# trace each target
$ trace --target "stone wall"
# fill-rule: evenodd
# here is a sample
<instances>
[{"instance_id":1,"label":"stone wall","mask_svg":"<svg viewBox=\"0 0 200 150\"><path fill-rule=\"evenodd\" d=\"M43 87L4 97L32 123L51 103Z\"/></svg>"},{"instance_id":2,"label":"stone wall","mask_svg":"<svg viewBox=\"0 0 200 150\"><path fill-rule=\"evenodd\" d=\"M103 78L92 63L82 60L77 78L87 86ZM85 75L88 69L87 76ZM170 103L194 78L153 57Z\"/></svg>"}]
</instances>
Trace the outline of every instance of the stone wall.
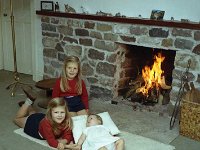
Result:
<instances>
[{"instance_id":1,"label":"stone wall","mask_svg":"<svg viewBox=\"0 0 200 150\"><path fill-rule=\"evenodd\" d=\"M43 16L41 19L42 33L43 37L42 41L44 47L43 51L44 59L44 78L59 77L64 58L69 55L76 55L81 59L82 65L82 70L83 78L86 82L90 97L105 97L109 100L118 96L117 89L119 85L118 79L123 78L119 71L124 60L124 55L123 48L120 47L118 43L128 44L170 50L177 50L174 64L175 68L173 72L173 80L172 84L173 88L171 92L171 100L175 100L181 83L180 79L186 68L188 60L191 59L191 66L189 74L189 80L194 82L196 87L200 87L200 31L198 30L152 26L139 25L133 24L127 24L106 22L85 20L69 19L71 18L53 17Z\"/></svg>"}]
</instances>

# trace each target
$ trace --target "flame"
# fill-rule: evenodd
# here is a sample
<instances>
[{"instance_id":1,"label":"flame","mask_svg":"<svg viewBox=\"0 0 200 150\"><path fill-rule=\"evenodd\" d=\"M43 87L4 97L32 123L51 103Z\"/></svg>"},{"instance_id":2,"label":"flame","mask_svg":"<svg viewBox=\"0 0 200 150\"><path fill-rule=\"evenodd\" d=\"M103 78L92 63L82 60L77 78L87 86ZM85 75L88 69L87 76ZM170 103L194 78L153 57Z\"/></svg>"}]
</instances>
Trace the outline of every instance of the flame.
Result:
<instances>
[{"instance_id":1,"label":"flame","mask_svg":"<svg viewBox=\"0 0 200 150\"><path fill-rule=\"evenodd\" d=\"M161 69L161 65L165 58L161 53L158 53L158 54L154 56L154 63L152 67L152 70L149 66L145 66L142 70L142 76L144 80L145 84L145 85L139 88L138 88L136 92L140 92L144 95L148 97L149 93L149 90L155 87L157 91L159 90L159 86L162 82L162 77L163 79L162 74L165 72Z\"/></svg>"}]
</instances>

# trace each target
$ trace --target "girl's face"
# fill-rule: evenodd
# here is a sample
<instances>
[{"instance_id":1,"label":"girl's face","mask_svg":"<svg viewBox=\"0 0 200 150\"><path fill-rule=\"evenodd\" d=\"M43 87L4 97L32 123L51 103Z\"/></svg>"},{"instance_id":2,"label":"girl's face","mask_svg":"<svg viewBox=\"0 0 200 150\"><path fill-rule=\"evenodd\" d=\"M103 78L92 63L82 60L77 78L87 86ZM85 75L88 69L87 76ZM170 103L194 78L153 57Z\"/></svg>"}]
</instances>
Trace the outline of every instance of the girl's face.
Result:
<instances>
[{"instance_id":1,"label":"girl's face","mask_svg":"<svg viewBox=\"0 0 200 150\"><path fill-rule=\"evenodd\" d=\"M69 62L66 66L66 74L68 79L70 80L74 79L77 75L79 70L78 69L78 63L74 62Z\"/></svg>"},{"instance_id":2,"label":"girl's face","mask_svg":"<svg viewBox=\"0 0 200 150\"><path fill-rule=\"evenodd\" d=\"M87 118L87 122L86 126L91 127L89 126L100 125L100 122L95 115L91 115Z\"/></svg>"},{"instance_id":3,"label":"girl's face","mask_svg":"<svg viewBox=\"0 0 200 150\"><path fill-rule=\"evenodd\" d=\"M62 123L65 118L66 114L65 110L65 106L57 106L59 107L52 108L51 115L52 113L52 120L57 123L59 124Z\"/></svg>"}]
</instances>

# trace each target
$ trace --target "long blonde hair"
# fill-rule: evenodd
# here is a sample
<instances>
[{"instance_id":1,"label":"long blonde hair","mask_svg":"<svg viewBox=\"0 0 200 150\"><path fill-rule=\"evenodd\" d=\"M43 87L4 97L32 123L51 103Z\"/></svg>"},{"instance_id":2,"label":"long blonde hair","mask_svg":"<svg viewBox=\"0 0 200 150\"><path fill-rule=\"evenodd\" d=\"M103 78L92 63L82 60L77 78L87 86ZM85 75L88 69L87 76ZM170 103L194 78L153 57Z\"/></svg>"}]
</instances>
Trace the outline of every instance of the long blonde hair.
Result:
<instances>
[{"instance_id":1,"label":"long blonde hair","mask_svg":"<svg viewBox=\"0 0 200 150\"><path fill-rule=\"evenodd\" d=\"M46 116L47 118L50 122L52 126L53 131L55 135L59 135L60 134L59 132L59 128L63 128L69 130L71 130L73 126L71 117L70 117L68 108L65 100L63 99L65 98L54 98L50 100L47 107L47 111ZM65 108L65 117L64 121L60 124L57 123L52 120L52 109L60 106L64 106Z\"/></svg>"},{"instance_id":2,"label":"long blonde hair","mask_svg":"<svg viewBox=\"0 0 200 150\"><path fill-rule=\"evenodd\" d=\"M67 79L66 68L69 62L70 64L70 62L77 63L78 65L78 73L76 77L75 76L76 81L77 79L76 88L78 95L81 95L82 93L82 86L81 71L81 66L79 58L75 56L69 56L65 59L62 72L61 77L60 87L62 92L65 92L70 90L69 84Z\"/></svg>"}]
</instances>

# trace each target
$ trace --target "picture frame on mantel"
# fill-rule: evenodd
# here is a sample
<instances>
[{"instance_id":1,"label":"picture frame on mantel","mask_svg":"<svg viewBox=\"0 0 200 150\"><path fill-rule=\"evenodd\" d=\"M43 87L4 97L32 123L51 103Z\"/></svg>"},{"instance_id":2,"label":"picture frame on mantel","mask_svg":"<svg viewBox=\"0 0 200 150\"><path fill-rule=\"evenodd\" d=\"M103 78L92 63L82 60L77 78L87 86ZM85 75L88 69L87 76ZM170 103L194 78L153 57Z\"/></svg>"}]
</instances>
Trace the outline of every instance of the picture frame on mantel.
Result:
<instances>
[{"instance_id":1,"label":"picture frame on mantel","mask_svg":"<svg viewBox=\"0 0 200 150\"><path fill-rule=\"evenodd\" d=\"M52 1L42 1L40 2L41 6L41 11L54 11L54 2Z\"/></svg>"},{"instance_id":2,"label":"picture frame on mantel","mask_svg":"<svg viewBox=\"0 0 200 150\"><path fill-rule=\"evenodd\" d=\"M163 20L164 15L165 11L159 10L152 10L151 14L150 19L157 20Z\"/></svg>"}]
</instances>

